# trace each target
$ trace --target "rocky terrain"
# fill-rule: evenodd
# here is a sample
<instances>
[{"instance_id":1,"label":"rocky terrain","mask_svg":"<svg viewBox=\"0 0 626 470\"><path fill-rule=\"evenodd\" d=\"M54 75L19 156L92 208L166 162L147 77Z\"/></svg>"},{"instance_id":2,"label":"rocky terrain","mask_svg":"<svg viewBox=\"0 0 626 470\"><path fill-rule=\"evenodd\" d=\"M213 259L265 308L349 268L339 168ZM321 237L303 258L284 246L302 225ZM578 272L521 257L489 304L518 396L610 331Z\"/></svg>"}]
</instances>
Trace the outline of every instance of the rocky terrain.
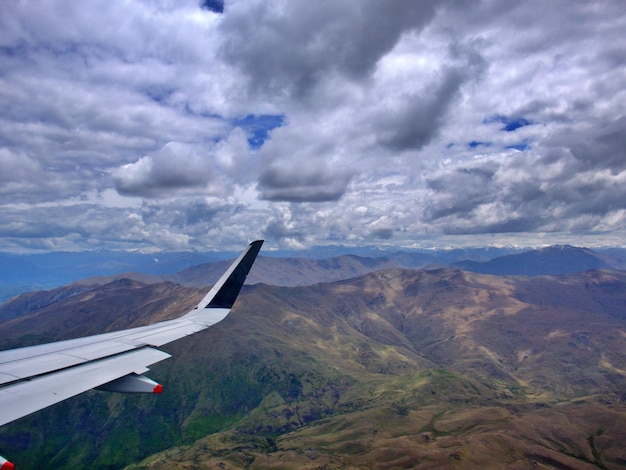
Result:
<instances>
[{"instance_id":1,"label":"rocky terrain","mask_svg":"<svg viewBox=\"0 0 626 470\"><path fill-rule=\"evenodd\" d=\"M174 357L155 366L149 375L165 385L160 397L131 397L93 391L1 428L0 447L25 469L53 465L61 468L249 468L626 468L626 272L597 269L563 276L501 277L447 269L425 271L393 268L342 281L298 287L246 286L231 315L216 327L167 346ZM189 309L205 291L168 283L145 284L127 279L101 285L72 286L23 296L0 308L2 347L11 347L116 329L172 317Z\"/></svg>"}]
</instances>

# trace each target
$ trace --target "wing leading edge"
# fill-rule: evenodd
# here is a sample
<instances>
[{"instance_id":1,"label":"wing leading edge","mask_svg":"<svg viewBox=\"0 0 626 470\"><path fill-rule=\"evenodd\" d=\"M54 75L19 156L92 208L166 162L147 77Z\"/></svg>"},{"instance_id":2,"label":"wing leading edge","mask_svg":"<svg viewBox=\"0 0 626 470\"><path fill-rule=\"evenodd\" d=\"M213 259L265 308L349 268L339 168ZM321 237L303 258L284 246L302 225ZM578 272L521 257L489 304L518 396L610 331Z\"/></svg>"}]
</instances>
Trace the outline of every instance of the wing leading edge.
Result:
<instances>
[{"instance_id":1,"label":"wing leading edge","mask_svg":"<svg viewBox=\"0 0 626 470\"><path fill-rule=\"evenodd\" d=\"M228 315L261 248L263 239L251 243L234 262L197 306L182 317L141 327L64 341L0 352L0 426L93 388L112 391L136 393L161 393L162 386L142 375L148 371L148 366L170 357L168 353L160 351L157 347L205 329L224 319ZM0 469L9 468L3 466L3 460L0 456Z\"/></svg>"}]
</instances>

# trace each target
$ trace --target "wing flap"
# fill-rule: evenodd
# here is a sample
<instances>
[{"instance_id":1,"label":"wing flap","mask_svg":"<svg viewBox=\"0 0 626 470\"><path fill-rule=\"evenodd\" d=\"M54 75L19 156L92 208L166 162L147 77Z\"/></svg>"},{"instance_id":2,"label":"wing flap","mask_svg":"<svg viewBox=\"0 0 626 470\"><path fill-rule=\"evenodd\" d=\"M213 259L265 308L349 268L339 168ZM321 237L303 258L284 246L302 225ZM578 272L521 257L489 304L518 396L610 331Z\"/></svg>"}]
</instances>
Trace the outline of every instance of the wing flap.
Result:
<instances>
[{"instance_id":1,"label":"wing flap","mask_svg":"<svg viewBox=\"0 0 626 470\"><path fill-rule=\"evenodd\" d=\"M93 360L121 353L145 346L160 346L207 328L224 318L228 313L228 309L207 309L203 314L192 318L171 320L128 330L123 332L107 333L90 337L53 343L54 348L43 348L35 349L36 354L31 355L19 354L4 354L17 352L21 350L0 352L0 384L8 383L21 379L78 365Z\"/></svg>"},{"instance_id":2,"label":"wing flap","mask_svg":"<svg viewBox=\"0 0 626 470\"><path fill-rule=\"evenodd\" d=\"M111 357L91 362L9 385L0 389L0 426L26 415L132 373L141 374L148 371L147 366L171 357L168 353L152 348L142 348Z\"/></svg>"},{"instance_id":3,"label":"wing flap","mask_svg":"<svg viewBox=\"0 0 626 470\"><path fill-rule=\"evenodd\" d=\"M16 377L13 380L26 378L42 374L53 370L57 370L86 362L85 359L58 353L52 353L46 355L15 361L2 365L1 372L11 377Z\"/></svg>"},{"instance_id":4,"label":"wing flap","mask_svg":"<svg viewBox=\"0 0 626 470\"><path fill-rule=\"evenodd\" d=\"M154 348L208 328L227 316L263 243L260 239L251 243L222 276L198 305L192 311L176 319L120 331L0 352L0 425L4 424L65 399L132 373L141 374L147 370L147 366L171 356Z\"/></svg>"}]
</instances>

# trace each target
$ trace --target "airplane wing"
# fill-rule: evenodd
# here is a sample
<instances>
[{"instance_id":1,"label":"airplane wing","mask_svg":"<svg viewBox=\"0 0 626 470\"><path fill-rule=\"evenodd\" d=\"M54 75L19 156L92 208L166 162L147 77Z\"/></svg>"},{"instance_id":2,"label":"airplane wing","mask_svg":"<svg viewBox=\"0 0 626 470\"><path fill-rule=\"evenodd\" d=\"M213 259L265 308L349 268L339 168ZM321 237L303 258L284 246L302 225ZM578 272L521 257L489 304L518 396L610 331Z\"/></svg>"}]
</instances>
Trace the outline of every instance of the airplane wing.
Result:
<instances>
[{"instance_id":1,"label":"airplane wing","mask_svg":"<svg viewBox=\"0 0 626 470\"><path fill-rule=\"evenodd\" d=\"M161 393L163 387L142 374L148 371L148 366L172 356L157 347L205 329L221 321L228 315L261 248L263 239L251 243L229 268L195 308L179 318L141 327L80 338L4 351L0 351L0 426L93 388L126 393ZM12 464L0 456L0 470L13 468Z\"/></svg>"}]
</instances>

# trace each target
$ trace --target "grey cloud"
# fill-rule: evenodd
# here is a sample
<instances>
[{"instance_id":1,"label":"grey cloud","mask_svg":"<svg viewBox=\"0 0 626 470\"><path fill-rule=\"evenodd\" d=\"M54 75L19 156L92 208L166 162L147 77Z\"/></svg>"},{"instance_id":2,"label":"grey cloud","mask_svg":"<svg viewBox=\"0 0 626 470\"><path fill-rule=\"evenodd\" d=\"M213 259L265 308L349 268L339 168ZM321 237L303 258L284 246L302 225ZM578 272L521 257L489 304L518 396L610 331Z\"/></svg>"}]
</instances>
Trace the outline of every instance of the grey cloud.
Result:
<instances>
[{"instance_id":1,"label":"grey cloud","mask_svg":"<svg viewBox=\"0 0 626 470\"><path fill-rule=\"evenodd\" d=\"M432 177L428 177L426 180L428 187L436 191L443 191L450 187L457 188L463 188L480 190L490 183L493 179L497 169L495 165L487 164L487 165L476 167L471 167L456 169L449 173L442 174Z\"/></svg>"},{"instance_id":2,"label":"grey cloud","mask_svg":"<svg viewBox=\"0 0 626 470\"><path fill-rule=\"evenodd\" d=\"M402 93L396 99L398 104L385 110L384 116L380 116L376 123L376 131L381 144L395 151L401 151L419 149L431 142L438 134L449 118L448 114L460 95L462 86L472 80L477 80L484 74L486 67L485 61L474 44L467 44L454 44L449 47L450 59L454 63L442 67L434 78L430 78L429 84L416 93ZM415 77L415 81L422 80L422 77Z\"/></svg>"},{"instance_id":3,"label":"grey cloud","mask_svg":"<svg viewBox=\"0 0 626 470\"><path fill-rule=\"evenodd\" d=\"M371 231L371 233L375 238L385 240L389 240L393 237L394 231L393 229L389 228L381 228L379 229L375 229Z\"/></svg>"},{"instance_id":4,"label":"grey cloud","mask_svg":"<svg viewBox=\"0 0 626 470\"><path fill-rule=\"evenodd\" d=\"M48 53L47 63L48 67L55 61L61 61L66 68L83 61L83 66L97 62L104 57L115 55L127 63L146 57L177 57L178 61L199 57L190 36L181 31L176 15L187 7L182 1L178 8L168 2L132 3L111 1L107 2L97 1L77 8L73 2L65 0L46 0L35 3L23 2L12 2L9 15L0 16L0 40L3 45L11 47L25 47L37 52Z\"/></svg>"},{"instance_id":5,"label":"grey cloud","mask_svg":"<svg viewBox=\"0 0 626 470\"><path fill-rule=\"evenodd\" d=\"M117 190L121 194L149 197L168 196L179 190L202 188L206 186L211 178L211 166L208 156L200 154L197 149L189 146L173 143L169 143L160 150L152 155L143 157L135 163L123 165L115 170L113 174Z\"/></svg>"},{"instance_id":6,"label":"grey cloud","mask_svg":"<svg viewBox=\"0 0 626 470\"><path fill-rule=\"evenodd\" d=\"M293 249L297 249L305 247L318 237L319 230L316 226L312 216L315 212L313 208L319 204L292 204L278 203L273 205L268 213L269 217L263 226L263 235L269 243L283 247ZM320 229L325 232L324 228Z\"/></svg>"},{"instance_id":7,"label":"grey cloud","mask_svg":"<svg viewBox=\"0 0 626 470\"><path fill-rule=\"evenodd\" d=\"M455 223L451 223L444 225L441 229L442 233L446 235L477 235L496 234L523 233L535 229L539 229L544 226L545 221L535 217L521 217L511 216L497 223L479 223L475 220L465 224Z\"/></svg>"},{"instance_id":8,"label":"grey cloud","mask_svg":"<svg viewBox=\"0 0 626 470\"><path fill-rule=\"evenodd\" d=\"M302 165L279 166L281 163L276 163L264 170L260 176L258 186L261 198L272 201L305 202L321 202L338 200L345 192L351 177L350 173L333 168L329 165L314 166L309 162L303 162Z\"/></svg>"},{"instance_id":9,"label":"grey cloud","mask_svg":"<svg viewBox=\"0 0 626 470\"><path fill-rule=\"evenodd\" d=\"M14 148L0 146L0 204L14 204L18 203L29 204L35 201L41 202L48 201L58 201L59 198L75 196L75 186L81 184L79 180L70 182L62 170L55 168L47 168L28 152ZM77 173L81 173L81 169L77 169Z\"/></svg>"},{"instance_id":10,"label":"grey cloud","mask_svg":"<svg viewBox=\"0 0 626 470\"><path fill-rule=\"evenodd\" d=\"M230 219L245 208L242 204L229 197L188 197L184 198L173 198L161 201L149 200L145 201L137 212L143 224L148 228L163 230L174 233L184 233L189 239L189 244L192 245L205 240L211 230L221 225L223 220Z\"/></svg>"},{"instance_id":11,"label":"grey cloud","mask_svg":"<svg viewBox=\"0 0 626 470\"><path fill-rule=\"evenodd\" d=\"M347 243L426 240L436 245L441 234L480 235L517 232L530 243L537 232L562 232L573 239L582 231L610 233L610 240L621 240L626 230L626 130L624 82L626 16L622 1L584 2L403 1L353 0L339 2L232 0L220 15L221 1L75 2L56 0L25 2L5 1L0 18L0 205L3 246L80 249L85 247L236 248L263 230L281 246L300 247L332 240ZM236 123L246 116L284 116L284 126L272 130L260 148L251 147ZM533 124L502 133L502 123L484 123L497 115L526 119Z\"/></svg>"},{"instance_id":12,"label":"grey cloud","mask_svg":"<svg viewBox=\"0 0 626 470\"><path fill-rule=\"evenodd\" d=\"M183 210L181 216L174 221L176 225L182 228L188 227L200 224L206 224L212 222L220 213L223 209L219 207L212 206L203 202L195 202L190 204L186 204L186 206Z\"/></svg>"},{"instance_id":13,"label":"grey cloud","mask_svg":"<svg viewBox=\"0 0 626 470\"><path fill-rule=\"evenodd\" d=\"M445 114L463 82L463 76L456 71L450 71L445 77L440 84L436 85L433 90L412 96L408 96L403 99L398 108L390 111L385 122L380 124L382 128L381 137L381 144L393 150L400 151L412 149L419 149L430 142L440 129L444 120Z\"/></svg>"},{"instance_id":14,"label":"grey cloud","mask_svg":"<svg viewBox=\"0 0 626 470\"><path fill-rule=\"evenodd\" d=\"M276 130L273 134L272 139L263 146L258 155L259 169L257 187L260 199L271 201L298 202L313 202L336 201L344 195L351 179L358 169L350 167L350 159L343 154L344 146L336 141L336 134L327 126L307 126L297 122Z\"/></svg>"},{"instance_id":15,"label":"grey cloud","mask_svg":"<svg viewBox=\"0 0 626 470\"><path fill-rule=\"evenodd\" d=\"M87 202L61 206L47 204L32 208L28 211L14 207L4 206L2 210L3 218L0 227L0 236L6 245L21 251L37 249L58 250L95 249L104 246L114 249L152 248L178 250L198 249L203 250L216 247L216 238L226 237L232 241L228 249L235 249L248 240L260 236L261 227L267 222L264 216L259 221L251 214L241 215L244 206L232 198L199 198L187 197L145 202L134 208L108 208Z\"/></svg>"},{"instance_id":16,"label":"grey cloud","mask_svg":"<svg viewBox=\"0 0 626 470\"><path fill-rule=\"evenodd\" d=\"M105 209L94 204L77 202L73 204L60 205L46 204L31 207L28 211L8 205L3 207L3 222L0 226L0 236L7 243L19 250L43 249L60 251L102 247L103 239L110 243L111 248L127 248L142 240L140 234L130 235L133 229L131 224L120 213L124 211Z\"/></svg>"},{"instance_id":17,"label":"grey cloud","mask_svg":"<svg viewBox=\"0 0 626 470\"><path fill-rule=\"evenodd\" d=\"M44 179L44 171L40 164L22 151L13 151L6 148L0 148L0 184L1 182L0 192L6 192L11 185L14 188L10 190L15 192L15 186L23 184L29 186L42 184Z\"/></svg>"},{"instance_id":18,"label":"grey cloud","mask_svg":"<svg viewBox=\"0 0 626 470\"><path fill-rule=\"evenodd\" d=\"M620 118L612 122L603 129L599 130L597 134L584 141L580 141L572 146L572 154L587 168L608 168L615 171L623 171L626 167L626 116L621 116Z\"/></svg>"},{"instance_id":19,"label":"grey cloud","mask_svg":"<svg viewBox=\"0 0 626 470\"><path fill-rule=\"evenodd\" d=\"M170 5L161 12L156 4L105 2L85 4L78 8L70 2L59 0L36 3L11 2L6 14L0 15L0 38L3 73L0 81L0 114L10 117L10 124L0 127L0 138L14 145L27 144L35 137L43 140L47 153L50 145L64 144L62 150L74 145L82 153L89 147L101 146L109 147L98 157L114 159L113 155L128 155L129 152L112 152L110 146L130 147L144 153L171 140L195 140L200 130L214 135L225 130L225 126L209 116L189 116L174 98L168 106L154 94L176 90L189 91L187 82L197 75L197 69L206 55L196 36L204 30L189 21L181 28L182 14ZM197 91L194 95L194 104L200 100Z\"/></svg>"},{"instance_id":20,"label":"grey cloud","mask_svg":"<svg viewBox=\"0 0 626 470\"><path fill-rule=\"evenodd\" d=\"M572 229L573 223L577 229L592 230L620 223L619 212L626 210L626 171L619 172L590 170L582 170L573 157L561 154L559 160L553 160L552 168L536 165L542 158L521 152L506 159L473 162L470 168L442 170L435 176L428 178L429 188L433 191L424 212L424 219L448 234L462 234L547 231L564 231Z\"/></svg>"},{"instance_id":21,"label":"grey cloud","mask_svg":"<svg viewBox=\"0 0 626 470\"><path fill-rule=\"evenodd\" d=\"M626 171L615 174L607 170L599 172L595 171L581 172L570 175L566 181L547 185L546 190L549 194L554 204L560 204L562 213L565 217L576 216L583 214L604 216L614 211L626 209Z\"/></svg>"},{"instance_id":22,"label":"grey cloud","mask_svg":"<svg viewBox=\"0 0 626 470\"><path fill-rule=\"evenodd\" d=\"M493 180L496 169L492 167L475 167L458 169L448 172L444 172L434 177L426 178L427 185L436 195L426 207L425 212L425 220L431 221L452 216L463 219L469 218L476 207L490 201L493 195Z\"/></svg>"},{"instance_id":23,"label":"grey cloud","mask_svg":"<svg viewBox=\"0 0 626 470\"><path fill-rule=\"evenodd\" d=\"M251 89L277 95L303 97L321 80L329 74L338 73L348 78L359 79L369 74L382 56L393 48L403 32L422 27L434 17L436 2L428 0L415 3L396 0L381 2L374 0L354 0L339 2L329 0L315 1L298 0L286 2L258 2L253 6L241 4L239 10L231 9L222 25L227 38L224 45L223 53L226 60L240 69L248 77Z\"/></svg>"},{"instance_id":24,"label":"grey cloud","mask_svg":"<svg viewBox=\"0 0 626 470\"><path fill-rule=\"evenodd\" d=\"M264 229L264 237L275 242L282 244L286 241L292 240L298 243L302 242L304 238L302 231L299 229L290 228L283 219L272 218L267 224Z\"/></svg>"}]
</instances>

